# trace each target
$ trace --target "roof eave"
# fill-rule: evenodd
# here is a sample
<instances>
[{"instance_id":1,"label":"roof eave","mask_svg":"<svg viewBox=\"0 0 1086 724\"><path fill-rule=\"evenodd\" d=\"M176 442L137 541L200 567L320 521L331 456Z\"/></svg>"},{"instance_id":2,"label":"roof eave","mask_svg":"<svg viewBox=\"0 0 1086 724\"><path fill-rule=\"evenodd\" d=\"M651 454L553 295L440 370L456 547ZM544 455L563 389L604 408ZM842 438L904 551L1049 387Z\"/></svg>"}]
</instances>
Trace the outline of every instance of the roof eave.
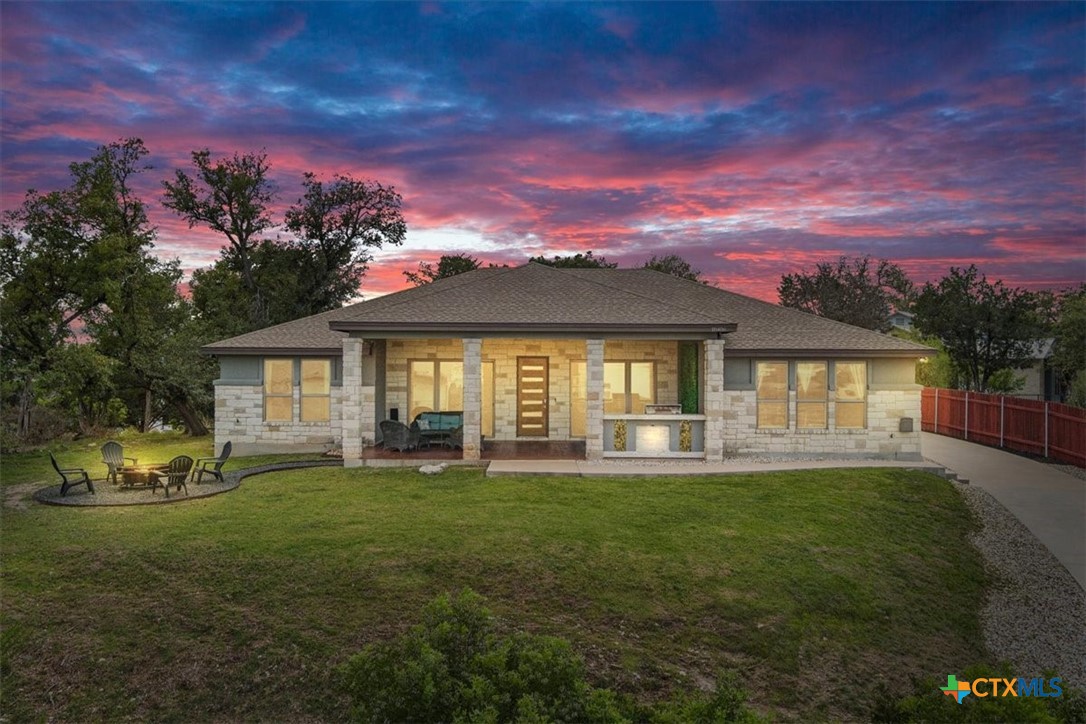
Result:
<instances>
[{"instance_id":1,"label":"roof eave","mask_svg":"<svg viewBox=\"0 0 1086 724\"><path fill-rule=\"evenodd\" d=\"M342 356L342 347L233 347L229 348L209 346L204 346L198 350L203 354L217 356L252 356L256 355L269 356Z\"/></svg>"},{"instance_id":2,"label":"roof eave","mask_svg":"<svg viewBox=\"0 0 1086 724\"><path fill-rule=\"evenodd\" d=\"M871 358L920 358L932 356L938 352L933 349L908 349L896 350L874 349L834 348L815 348L811 349L797 348L736 348L725 345L724 356L739 357L814 357L836 357L849 356Z\"/></svg>"},{"instance_id":3,"label":"roof eave","mask_svg":"<svg viewBox=\"0 0 1086 724\"><path fill-rule=\"evenodd\" d=\"M331 330L358 333L417 332L510 333L523 332L527 333L550 332L605 333L610 332L623 333L663 334L670 333L696 333L710 335L719 335L734 332L738 326L734 323L714 324L683 324L655 325L639 323L619 324L577 323L453 323L419 322L406 324L399 322L368 322L334 321L329 324Z\"/></svg>"}]
</instances>

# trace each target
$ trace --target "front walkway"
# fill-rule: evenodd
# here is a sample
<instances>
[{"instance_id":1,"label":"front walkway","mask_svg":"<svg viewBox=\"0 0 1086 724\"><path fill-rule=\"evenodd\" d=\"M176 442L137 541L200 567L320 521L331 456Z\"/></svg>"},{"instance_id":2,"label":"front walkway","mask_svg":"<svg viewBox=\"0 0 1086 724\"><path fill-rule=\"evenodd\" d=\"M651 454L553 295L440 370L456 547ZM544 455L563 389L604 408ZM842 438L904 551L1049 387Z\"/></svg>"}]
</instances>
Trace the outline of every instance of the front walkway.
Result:
<instances>
[{"instance_id":1,"label":"front walkway","mask_svg":"<svg viewBox=\"0 0 1086 724\"><path fill-rule=\"evenodd\" d=\"M1020 520L1062 563L1082 587L1086 590L1086 482L1046 464L990 447L930 433L921 433L923 454L928 459L943 465L975 485L987 491Z\"/></svg>"}]
</instances>

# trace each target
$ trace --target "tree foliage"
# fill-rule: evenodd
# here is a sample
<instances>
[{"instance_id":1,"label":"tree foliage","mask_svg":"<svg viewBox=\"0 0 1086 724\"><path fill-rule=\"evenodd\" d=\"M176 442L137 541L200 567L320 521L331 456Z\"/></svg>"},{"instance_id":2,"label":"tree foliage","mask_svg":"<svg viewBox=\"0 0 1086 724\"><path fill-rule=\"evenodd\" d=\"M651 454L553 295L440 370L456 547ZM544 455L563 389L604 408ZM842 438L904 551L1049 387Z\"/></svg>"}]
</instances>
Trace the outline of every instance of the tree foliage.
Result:
<instances>
[{"instance_id":1,"label":"tree foliage","mask_svg":"<svg viewBox=\"0 0 1086 724\"><path fill-rule=\"evenodd\" d=\"M1036 343L1046 334L1036 296L1025 290L1006 288L1001 281L989 282L973 265L966 269L952 268L947 276L934 284L927 282L914 303L915 324L920 333L938 338L953 362L966 388L982 392L993 391L997 373L1005 369L1020 369L1030 364Z\"/></svg>"},{"instance_id":2,"label":"tree foliage","mask_svg":"<svg viewBox=\"0 0 1086 724\"><path fill-rule=\"evenodd\" d=\"M239 154L214 161L207 150L193 152L194 174L178 169L174 182L164 182L164 203L192 226L200 224L225 236L227 244L213 268L194 275L192 287L197 311L211 327L237 334L336 308L356 295L372 257L371 249L402 244L406 235L401 196L393 187L340 174L326 183L310 172L303 176L303 195L285 212L282 227L287 234L267 239L261 234L277 225L271 211L277 197L266 154ZM234 318L239 308L249 310L244 323L220 316L228 309Z\"/></svg>"},{"instance_id":3,"label":"tree foliage","mask_svg":"<svg viewBox=\"0 0 1086 724\"><path fill-rule=\"evenodd\" d=\"M209 340L186 334L192 322L191 309L176 289L182 273L177 262L161 262L150 253L155 235L135 187L138 176L151 168L142 161L148 152L141 140L132 138L100 147L89 161L70 164L71 182L66 188L45 194L29 191L22 206L6 216L3 231L1 316L3 323L5 402L17 399L18 435L26 440L32 410L60 409L86 433L101 425L136 423L143 429L166 415L178 415L192 434L204 434L211 403L202 386L210 386L210 375L194 373L211 362L199 356L198 345ZM19 380L14 389L7 379Z\"/></svg>"},{"instance_id":4,"label":"tree foliage","mask_svg":"<svg viewBox=\"0 0 1086 724\"><path fill-rule=\"evenodd\" d=\"M0 236L0 282L3 286L0 311L5 379L18 379L18 432L23 435L30 429L29 416L41 378L60 357L59 349L74 340L76 331L111 313L137 312L138 306L133 297L148 263L148 251L155 234L148 226L144 206L133 190L133 179L148 168L141 159L148 153L141 139L131 138L100 147L89 161L70 164L71 182L66 188L44 194L29 190L21 207L6 214Z\"/></svg>"},{"instance_id":5,"label":"tree foliage","mask_svg":"<svg viewBox=\"0 0 1086 724\"><path fill-rule=\"evenodd\" d=\"M1075 289L1066 290L1057 297L1054 331L1055 339L1052 361L1052 365L1060 375L1064 384L1068 390L1068 403L1086 408L1086 283Z\"/></svg>"},{"instance_id":6,"label":"tree foliage","mask_svg":"<svg viewBox=\"0 0 1086 724\"><path fill-rule=\"evenodd\" d=\"M420 286L434 281L477 269L482 266L479 260L467 254L459 253L458 254L441 256L436 266L429 262L420 262L416 272L406 271L402 272L405 278L415 286Z\"/></svg>"},{"instance_id":7,"label":"tree foliage","mask_svg":"<svg viewBox=\"0 0 1086 724\"><path fill-rule=\"evenodd\" d=\"M321 182L313 173L306 173L303 184L305 193L285 214L285 227L294 237L271 249L282 248L277 261L286 264L297 284L293 292L279 295L294 301L294 308L278 315L296 318L335 308L356 295L372 256L370 249L402 244L406 235L406 225L401 212L402 198L393 188L374 181L359 180L347 175L336 175L330 183Z\"/></svg>"},{"instance_id":8,"label":"tree foliage","mask_svg":"<svg viewBox=\"0 0 1086 724\"><path fill-rule=\"evenodd\" d=\"M544 256L532 257L528 261L559 268L616 268L618 264L609 262L603 257L596 257L591 250L586 252L565 256L557 255L548 259Z\"/></svg>"},{"instance_id":9,"label":"tree foliage","mask_svg":"<svg viewBox=\"0 0 1086 724\"><path fill-rule=\"evenodd\" d=\"M868 256L851 258L842 256L835 262L825 262L817 264L814 272L784 275L778 288L780 303L784 306L802 310L824 317L868 329L885 332L890 329L889 317L894 309L907 309L912 296L912 285L903 271L895 264L886 260L873 260Z\"/></svg>"},{"instance_id":10,"label":"tree foliage","mask_svg":"<svg viewBox=\"0 0 1086 724\"><path fill-rule=\"evenodd\" d=\"M163 205L177 213L192 228L200 224L226 237L228 243L222 258L240 274L243 283L250 296L249 316L254 329L268 324L264 293L255 273L253 254L261 233L274 226L269 209L275 199L275 190L269 175L269 166L266 154L235 154L231 157L213 160L208 148L192 152L193 174L176 169L174 182L164 181Z\"/></svg>"},{"instance_id":11,"label":"tree foliage","mask_svg":"<svg viewBox=\"0 0 1086 724\"><path fill-rule=\"evenodd\" d=\"M651 269L678 277L695 281L701 281L702 272L692 267L690 263L678 255L671 254L660 256L653 255L641 268Z\"/></svg>"}]
</instances>

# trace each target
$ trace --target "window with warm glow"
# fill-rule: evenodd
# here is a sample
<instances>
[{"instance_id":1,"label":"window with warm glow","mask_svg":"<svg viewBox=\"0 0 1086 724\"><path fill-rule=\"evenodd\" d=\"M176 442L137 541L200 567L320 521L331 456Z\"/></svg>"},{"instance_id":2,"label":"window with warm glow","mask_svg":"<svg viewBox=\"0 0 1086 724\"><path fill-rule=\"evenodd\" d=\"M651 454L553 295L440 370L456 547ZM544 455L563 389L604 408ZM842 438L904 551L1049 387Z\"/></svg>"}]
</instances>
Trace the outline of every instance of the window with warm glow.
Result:
<instances>
[{"instance_id":1,"label":"window with warm glow","mask_svg":"<svg viewBox=\"0 0 1086 724\"><path fill-rule=\"evenodd\" d=\"M264 359L264 420L271 422L289 422L293 420L293 359Z\"/></svg>"},{"instance_id":2,"label":"window with warm glow","mask_svg":"<svg viewBox=\"0 0 1086 724\"><path fill-rule=\"evenodd\" d=\"M570 366L570 437L586 437L587 399L587 386L586 361L571 361Z\"/></svg>"},{"instance_id":3,"label":"window with warm glow","mask_svg":"<svg viewBox=\"0 0 1086 724\"><path fill-rule=\"evenodd\" d=\"M655 403L655 362L634 362L604 362L604 413L609 414L644 414L646 405Z\"/></svg>"},{"instance_id":4,"label":"window with warm glow","mask_svg":"<svg viewBox=\"0 0 1086 724\"><path fill-rule=\"evenodd\" d=\"M866 362L835 362L835 428L861 429L866 427Z\"/></svg>"},{"instance_id":5,"label":"window with warm glow","mask_svg":"<svg viewBox=\"0 0 1086 724\"><path fill-rule=\"evenodd\" d=\"M410 360L409 364L408 385L408 424L421 412L440 411L463 411L463 362L454 360ZM481 372L482 377L481 404L481 435L494 436L494 362L483 362Z\"/></svg>"},{"instance_id":6,"label":"window with warm glow","mask_svg":"<svg viewBox=\"0 0 1086 724\"><path fill-rule=\"evenodd\" d=\"M494 362L485 360L482 364L482 382L481 401L482 405L481 416L481 434L488 437L494 437Z\"/></svg>"},{"instance_id":7,"label":"window with warm glow","mask_svg":"<svg viewBox=\"0 0 1086 724\"><path fill-rule=\"evenodd\" d=\"M786 429L788 425L788 362L757 362L756 369L757 427L761 429Z\"/></svg>"},{"instance_id":8,"label":"window with warm glow","mask_svg":"<svg viewBox=\"0 0 1086 724\"><path fill-rule=\"evenodd\" d=\"M300 420L308 422L326 422L330 420L331 363L326 359L302 359L301 364L301 401Z\"/></svg>"},{"instance_id":9,"label":"window with warm glow","mask_svg":"<svg viewBox=\"0 0 1086 724\"><path fill-rule=\"evenodd\" d=\"M796 428L801 429L823 429L828 427L828 366L826 362L796 362Z\"/></svg>"}]
</instances>

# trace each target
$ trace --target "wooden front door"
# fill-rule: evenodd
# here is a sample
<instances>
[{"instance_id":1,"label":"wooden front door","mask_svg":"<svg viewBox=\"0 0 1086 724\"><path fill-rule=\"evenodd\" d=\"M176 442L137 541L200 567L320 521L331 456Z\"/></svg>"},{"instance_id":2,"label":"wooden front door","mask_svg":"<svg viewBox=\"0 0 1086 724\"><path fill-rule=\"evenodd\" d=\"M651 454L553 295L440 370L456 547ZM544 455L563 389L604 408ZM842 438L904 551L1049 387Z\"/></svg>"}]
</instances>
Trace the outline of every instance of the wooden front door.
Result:
<instances>
[{"instance_id":1,"label":"wooden front door","mask_svg":"<svg viewBox=\"0 0 1086 724\"><path fill-rule=\"evenodd\" d=\"M547 357L517 357L517 437L547 437L549 427L548 408L549 386L549 362Z\"/></svg>"}]
</instances>

